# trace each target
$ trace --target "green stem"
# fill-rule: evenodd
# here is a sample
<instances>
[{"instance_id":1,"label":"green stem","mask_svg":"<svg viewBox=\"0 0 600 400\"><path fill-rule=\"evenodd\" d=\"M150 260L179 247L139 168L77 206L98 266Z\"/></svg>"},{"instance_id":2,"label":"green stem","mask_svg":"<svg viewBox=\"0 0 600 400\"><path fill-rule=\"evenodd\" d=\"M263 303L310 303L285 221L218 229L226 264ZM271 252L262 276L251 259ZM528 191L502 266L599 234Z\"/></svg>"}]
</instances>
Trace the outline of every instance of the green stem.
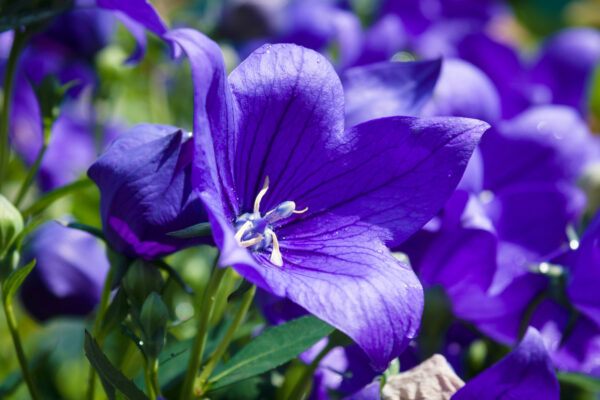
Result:
<instances>
[{"instance_id":1,"label":"green stem","mask_svg":"<svg viewBox=\"0 0 600 400\"><path fill-rule=\"evenodd\" d=\"M193 397L193 384L202 360L204 351L210 318L216 301L216 294L218 289L227 269L216 265L219 256L217 256L211 277L204 294L201 307L196 307L196 312L199 313L198 328L196 338L195 338L186 374L180 395L180 400L187 400Z\"/></svg>"},{"instance_id":2,"label":"green stem","mask_svg":"<svg viewBox=\"0 0 600 400\"><path fill-rule=\"evenodd\" d=\"M147 365L148 364L146 361L146 365L144 369L144 375L146 386L146 390L148 395L151 400L156 400L156 394L154 393L154 389L152 384L152 380L151 376L150 369Z\"/></svg>"},{"instance_id":3,"label":"green stem","mask_svg":"<svg viewBox=\"0 0 600 400\"><path fill-rule=\"evenodd\" d=\"M117 266L111 263L110 267L105 280L98 309L94 323L93 332L99 346L102 346L105 336L100 334L101 330L102 322L106 313L109 304L112 284ZM96 371L90 364L89 368L87 398L89 400L93 400L95 393Z\"/></svg>"},{"instance_id":4,"label":"green stem","mask_svg":"<svg viewBox=\"0 0 600 400\"><path fill-rule=\"evenodd\" d=\"M157 396L160 396L160 390L158 382L158 359L146 359L145 364L144 373L147 391L149 396L151 400L156 400Z\"/></svg>"},{"instance_id":5,"label":"green stem","mask_svg":"<svg viewBox=\"0 0 600 400\"><path fill-rule=\"evenodd\" d=\"M196 393L202 394L205 389L207 381L210 376L228 347L248 311L254 297L256 290L256 286L252 286L244 295L241 303L231 325L228 329L223 339L213 353L197 379L194 386Z\"/></svg>"},{"instance_id":6,"label":"green stem","mask_svg":"<svg viewBox=\"0 0 600 400\"><path fill-rule=\"evenodd\" d=\"M17 322L13 312L12 304L7 304L3 301L4 310L9 329L17 355L24 379L32 399L35 400L39 399L30 373L25 355L19 335L17 326Z\"/></svg>"},{"instance_id":7,"label":"green stem","mask_svg":"<svg viewBox=\"0 0 600 400\"><path fill-rule=\"evenodd\" d=\"M9 149L8 136L10 111L16 66L20 52L26 40L27 34L15 29L13 42L7 63L4 76L2 114L0 120L0 189L4 180L4 176L8 165Z\"/></svg>"},{"instance_id":8,"label":"green stem","mask_svg":"<svg viewBox=\"0 0 600 400\"><path fill-rule=\"evenodd\" d=\"M330 342L327 345L309 365L305 369L303 373L292 391L291 395L289 397L290 400L302 400L308 395L308 391L310 387L312 377L320 362L329 352L329 351L336 346Z\"/></svg>"},{"instance_id":9,"label":"green stem","mask_svg":"<svg viewBox=\"0 0 600 400\"><path fill-rule=\"evenodd\" d=\"M29 170L27 175L20 188L14 204L17 207L19 207L27 192L31 184L36 176L40 166L43 157L45 153L48 146L47 140L44 140L43 146L38 155L33 165ZM44 134L45 138L48 135Z\"/></svg>"}]
</instances>

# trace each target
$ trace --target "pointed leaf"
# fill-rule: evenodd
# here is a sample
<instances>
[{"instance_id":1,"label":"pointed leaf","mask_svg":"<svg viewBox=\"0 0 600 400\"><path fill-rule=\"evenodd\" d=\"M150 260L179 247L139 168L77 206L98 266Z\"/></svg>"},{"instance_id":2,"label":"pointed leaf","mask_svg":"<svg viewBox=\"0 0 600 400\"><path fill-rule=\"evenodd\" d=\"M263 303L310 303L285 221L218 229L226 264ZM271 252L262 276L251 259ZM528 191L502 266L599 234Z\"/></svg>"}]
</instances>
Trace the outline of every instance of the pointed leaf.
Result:
<instances>
[{"instance_id":1,"label":"pointed leaf","mask_svg":"<svg viewBox=\"0 0 600 400\"><path fill-rule=\"evenodd\" d=\"M215 383L209 389L217 389L262 373L277 367L294 358L334 330L331 326L311 315L308 315L269 329L257 337L235 355L217 371L211 381Z\"/></svg>"},{"instance_id":2,"label":"pointed leaf","mask_svg":"<svg viewBox=\"0 0 600 400\"><path fill-rule=\"evenodd\" d=\"M22 284L34 267L36 262L35 259L23 267L13 271L2 284L2 291L3 301L6 305L10 305L14 296L16 292Z\"/></svg>"},{"instance_id":3,"label":"pointed leaf","mask_svg":"<svg viewBox=\"0 0 600 400\"><path fill-rule=\"evenodd\" d=\"M116 398L115 389L122 393L128 400L148 400L148 398L139 388L120 371L112 365L110 361L102 351L94 338L93 338L86 329L85 334L84 350L87 358L97 372L101 379L108 396L111 400Z\"/></svg>"}]
</instances>

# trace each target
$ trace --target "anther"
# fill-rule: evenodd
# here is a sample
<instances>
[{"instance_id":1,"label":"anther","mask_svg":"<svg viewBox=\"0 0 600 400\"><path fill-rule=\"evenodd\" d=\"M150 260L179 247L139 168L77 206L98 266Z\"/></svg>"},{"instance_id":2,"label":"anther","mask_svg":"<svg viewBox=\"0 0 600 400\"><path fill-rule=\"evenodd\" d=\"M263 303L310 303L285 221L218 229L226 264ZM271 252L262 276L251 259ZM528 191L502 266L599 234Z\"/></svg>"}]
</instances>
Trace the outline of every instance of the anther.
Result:
<instances>
[{"instance_id":1,"label":"anther","mask_svg":"<svg viewBox=\"0 0 600 400\"><path fill-rule=\"evenodd\" d=\"M294 210L293 213L296 214L301 214L306 212L307 210L308 212L308 206L306 207L302 210Z\"/></svg>"},{"instance_id":2,"label":"anther","mask_svg":"<svg viewBox=\"0 0 600 400\"><path fill-rule=\"evenodd\" d=\"M282 255L280 251L278 240L276 234L270 229L265 233L270 234L271 234L272 242L272 250L270 258L271 263L279 267L282 267L283 265Z\"/></svg>"}]
</instances>

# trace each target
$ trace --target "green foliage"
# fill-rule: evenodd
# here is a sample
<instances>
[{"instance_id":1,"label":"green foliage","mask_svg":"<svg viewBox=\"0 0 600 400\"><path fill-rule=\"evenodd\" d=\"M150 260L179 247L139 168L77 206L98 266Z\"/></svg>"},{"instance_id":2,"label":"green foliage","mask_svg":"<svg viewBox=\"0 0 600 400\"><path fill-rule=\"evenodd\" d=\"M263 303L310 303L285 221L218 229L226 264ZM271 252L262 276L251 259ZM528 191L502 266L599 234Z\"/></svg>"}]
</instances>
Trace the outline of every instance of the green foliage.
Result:
<instances>
[{"instance_id":1,"label":"green foliage","mask_svg":"<svg viewBox=\"0 0 600 400\"><path fill-rule=\"evenodd\" d=\"M161 298L156 292L152 292L147 298L142 307L139 319L141 326L143 342L142 347L146 355L152 359L157 359L165 343L167 330L168 310Z\"/></svg>"},{"instance_id":2,"label":"green foliage","mask_svg":"<svg viewBox=\"0 0 600 400\"><path fill-rule=\"evenodd\" d=\"M149 295L153 292L161 292L164 282L160 271L153 265L149 262L141 259L136 259L130 266L123 279L122 286L126 293L128 298L136 310L140 310Z\"/></svg>"},{"instance_id":3,"label":"green foliage","mask_svg":"<svg viewBox=\"0 0 600 400\"><path fill-rule=\"evenodd\" d=\"M22 284L26 278L33 269L35 265L35 260L33 260L25 266L21 268L14 270L2 283L2 300L7 306L11 305L13 298L16 292Z\"/></svg>"},{"instance_id":4,"label":"green foliage","mask_svg":"<svg viewBox=\"0 0 600 400\"><path fill-rule=\"evenodd\" d=\"M332 332L334 328L314 316L308 315L268 329L243 348L218 370L210 380L214 384L209 388L216 389L252 377L277 367L289 361Z\"/></svg>"},{"instance_id":5,"label":"green foliage","mask_svg":"<svg viewBox=\"0 0 600 400\"><path fill-rule=\"evenodd\" d=\"M6 4L3 0L0 4L0 32L2 32L24 26L43 23L64 12L73 6L73 0L44 0L40 1L28 0L20 0L18 1L8 1Z\"/></svg>"},{"instance_id":6,"label":"green foliage","mask_svg":"<svg viewBox=\"0 0 600 400\"><path fill-rule=\"evenodd\" d=\"M22 216L19 212L5 197L0 194L0 261L4 258L12 245L23 229L24 225Z\"/></svg>"},{"instance_id":7,"label":"green foliage","mask_svg":"<svg viewBox=\"0 0 600 400\"><path fill-rule=\"evenodd\" d=\"M93 337L86 330L85 335L84 348L85 354L92 366L97 371L109 400L113 400L117 399L116 392L117 390L124 395L126 399L133 400L148 400L148 398L139 388L120 371L114 366L102 351Z\"/></svg>"},{"instance_id":8,"label":"green foliage","mask_svg":"<svg viewBox=\"0 0 600 400\"><path fill-rule=\"evenodd\" d=\"M179 238L192 238L202 236L211 236L211 230L210 223L206 222L205 223L201 223L179 230L167 233L171 236Z\"/></svg>"}]
</instances>

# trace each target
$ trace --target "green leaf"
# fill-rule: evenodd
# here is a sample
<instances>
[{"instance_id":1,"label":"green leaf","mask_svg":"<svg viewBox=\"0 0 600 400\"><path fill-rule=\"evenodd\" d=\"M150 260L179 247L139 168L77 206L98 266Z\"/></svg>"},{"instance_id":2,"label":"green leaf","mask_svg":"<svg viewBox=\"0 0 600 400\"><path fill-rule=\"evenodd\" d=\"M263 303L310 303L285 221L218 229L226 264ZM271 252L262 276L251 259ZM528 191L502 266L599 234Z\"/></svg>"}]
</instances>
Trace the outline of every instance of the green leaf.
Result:
<instances>
[{"instance_id":1,"label":"green leaf","mask_svg":"<svg viewBox=\"0 0 600 400\"><path fill-rule=\"evenodd\" d=\"M600 379L590 376L575 373L561 372L557 372L557 377L559 382L571 384L582 388L594 393L600 393Z\"/></svg>"},{"instance_id":2,"label":"green leaf","mask_svg":"<svg viewBox=\"0 0 600 400\"><path fill-rule=\"evenodd\" d=\"M3 301L6 305L10 305L15 294L18 289L35 266L35 259L23 267L15 270L2 283L2 291Z\"/></svg>"},{"instance_id":3,"label":"green leaf","mask_svg":"<svg viewBox=\"0 0 600 400\"><path fill-rule=\"evenodd\" d=\"M69 228L76 229L89 233L94 236L104 241L106 241L102 229L88 225L76 222L69 222L62 225Z\"/></svg>"},{"instance_id":4,"label":"green leaf","mask_svg":"<svg viewBox=\"0 0 600 400\"><path fill-rule=\"evenodd\" d=\"M201 223L179 230L167 233L170 236L181 238L192 238L202 236L207 236L211 235L211 230L210 223L206 222L205 223Z\"/></svg>"},{"instance_id":5,"label":"green leaf","mask_svg":"<svg viewBox=\"0 0 600 400\"><path fill-rule=\"evenodd\" d=\"M88 177L48 192L41 197L32 205L22 212L24 220L25 219L30 216L41 212L57 200L65 196L73 193L93 186L93 183Z\"/></svg>"},{"instance_id":6,"label":"green leaf","mask_svg":"<svg viewBox=\"0 0 600 400\"><path fill-rule=\"evenodd\" d=\"M194 290L188 285L185 282L178 272L172 267L162 259L153 260L153 264L160 269L168 273L169 277L175 281L188 295L194 296L195 294Z\"/></svg>"},{"instance_id":7,"label":"green leaf","mask_svg":"<svg viewBox=\"0 0 600 400\"><path fill-rule=\"evenodd\" d=\"M8 201L5 197L0 194L0 260L5 257L10 248L23 230L24 225L22 216L12 203Z\"/></svg>"},{"instance_id":8,"label":"green leaf","mask_svg":"<svg viewBox=\"0 0 600 400\"><path fill-rule=\"evenodd\" d=\"M123 320L125 319L129 311L129 306L127 302L127 298L122 287L117 292L115 296L109 306L103 318L101 329L102 334L107 334L114 328Z\"/></svg>"},{"instance_id":9,"label":"green leaf","mask_svg":"<svg viewBox=\"0 0 600 400\"><path fill-rule=\"evenodd\" d=\"M289 361L332 332L334 328L312 315L308 315L271 328L267 330L253 340L232 357L228 362L218 369L210 380L211 384L210 390L217 389L262 373L268 371Z\"/></svg>"},{"instance_id":10,"label":"green leaf","mask_svg":"<svg viewBox=\"0 0 600 400\"><path fill-rule=\"evenodd\" d=\"M590 94L589 100L590 104L590 110L592 114L596 117L596 119L600 120L600 62L594 72L592 78L590 82L591 87L589 92Z\"/></svg>"},{"instance_id":11,"label":"green leaf","mask_svg":"<svg viewBox=\"0 0 600 400\"><path fill-rule=\"evenodd\" d=\"M97 372L102 382L108 397L111 400L116 399L115 389L124 395L128 400L148 400L148 398L139 388L120 371L114 366L102 351L94 338L93 338L86 329L85 334L84 348L85 354L91 364Z\"/></svg>"},{"instance_id":12,"label":"green leaf","mask_svg":"<svg viewBox=\"0 0 600 400\"><path fill-rule=\"evenodd\" d=\"M73 6L73 2L70 0L66 1L61 1L62 4L56 5L57 2L51 3L35 9L23 9L22 5L27 5L29 2L18 2L8 3L12 6L5 8L0 16L0 32L18 28L38 23L44 22L66 11Z\"/></svg>"}]
</instances>

